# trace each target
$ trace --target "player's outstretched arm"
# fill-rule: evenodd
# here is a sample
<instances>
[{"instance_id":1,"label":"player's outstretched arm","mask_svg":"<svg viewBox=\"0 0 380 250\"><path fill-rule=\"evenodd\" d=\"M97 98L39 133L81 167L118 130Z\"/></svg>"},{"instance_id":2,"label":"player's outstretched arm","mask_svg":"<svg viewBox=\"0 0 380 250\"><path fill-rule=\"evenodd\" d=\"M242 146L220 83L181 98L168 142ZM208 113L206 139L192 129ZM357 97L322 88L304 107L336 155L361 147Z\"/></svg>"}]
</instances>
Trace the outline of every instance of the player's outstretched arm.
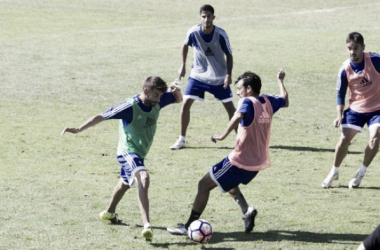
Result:
<instances>
[{"instance_id":1,"label":"player's outstretched arm","mask_svg":"<svg viewBox=\"0 0 380 250\"><path fill-rule=\"evenodd\" d=\"M222 135L220 135L216 134L211 137L211 139L215 144L217 141L218 140L224 140L231 131L235 129L238 125L243 116L243 114L238 112L235 112L234 116L231 119L227 126L227 127Z\"/></svg>"},{"instance_id":2,"label":"player's outstretched arm","mask_svg":"<svg viewBox=\"0 0 380 250\"><path fill-rule=\"evenodd\" d=\"M289 105L289 99L287 91L284 85L284 79L286 75L285 71L283 69L279 69L277 75L278 82L280 90L280 95L284 97L285 101L285 106L283 107L288 107Z\"/></svg>"},{"instance_id":3,"label":"player's outstretched arm","mask_svg":"<svg viewBox=\"0 0 380 250\"><path fill-rule=\"evenodd\" d=\"M105 120L102 115L103 114L99 114L94 116L89 119L78 128L70 127L65 127L61 133L62 136L67 132L76 134L77 133L81 132L86 129L99 123Z\"/></svg>"}]
</instances>

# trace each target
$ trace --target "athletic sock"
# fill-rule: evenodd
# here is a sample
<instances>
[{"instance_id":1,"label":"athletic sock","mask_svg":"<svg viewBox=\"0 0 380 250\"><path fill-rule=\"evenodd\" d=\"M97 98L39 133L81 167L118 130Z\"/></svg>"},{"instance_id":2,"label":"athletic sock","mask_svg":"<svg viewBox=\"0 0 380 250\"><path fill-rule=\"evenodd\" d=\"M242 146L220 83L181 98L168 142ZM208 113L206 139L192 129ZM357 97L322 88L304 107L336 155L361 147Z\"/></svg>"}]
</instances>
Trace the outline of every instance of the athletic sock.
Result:
<instances>
[{"instance_id":1,"label":"athletic sock","mask_svg":"<svg viewBox=\"0 0 380 250\"><path fill-rule=\"evenodd\" d=\"M144 225L144 229L151 228L151 224L149 222L145 224Z\"/></svg>"},{"instance_id":2,"label":"athletic sock","mask_svg":"<svg viewBox=\"0 0 380 250\"><path fill-rule=\"evenodd\" d=\"M185 141L185 136L180 135L179 138L180 141Z\"/></svg>"},{"instance_id":3,"label":"athletic sock","mask_svg":"<svg viewBox=\"0 0 380 250\"><path fill-rule=\"evenodd\" d=\"M200 218L201 213L197 212L193 210L192 210L189 218L186 224L185 223L185 228L187 229L193 221L194 221Z\"/></svg>"},{"instance_id":4,"label":"athletic sock","mask_svg":"<svg viewBox=\"0 0 380 250\"><path fill-rule=\"evenodd\" d=\"M242 193L239 194L234 197L235 202L239 205L243 214L246 214L247 210L248 212L248 207L249 207Z\"/></svg>"},{"instance_id":5,"label":"athletic sock","mask_svg":"<svg viewBox=\"0 0 380 250\"><path fill-rule=\"evenodd\" d=\"M361 166L358 171L361 176L364 176L366 172L367 168L365 165L361 164Z\"/></svg>"},{"instance_id":6,"label":"athletic sock","mask_svg":"<svg viewBox=\"0 0 380 250\"><path fill-rule=\"evenodd\" d=\"M333 166L331 170L331 172L334 176L335 175L339 173L339 167Z\"/></svg>"}]
</instances>

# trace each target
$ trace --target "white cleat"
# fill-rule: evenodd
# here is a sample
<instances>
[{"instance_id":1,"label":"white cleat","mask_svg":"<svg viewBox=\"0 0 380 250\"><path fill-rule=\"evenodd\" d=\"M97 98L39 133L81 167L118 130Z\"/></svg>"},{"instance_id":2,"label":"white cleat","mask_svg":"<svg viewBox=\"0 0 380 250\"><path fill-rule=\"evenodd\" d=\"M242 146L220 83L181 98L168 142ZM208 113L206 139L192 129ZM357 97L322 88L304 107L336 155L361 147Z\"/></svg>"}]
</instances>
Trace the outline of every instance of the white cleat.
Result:
<instances>
[{"instance_id":1,"label":"white cleat","mask_svg":"<svg viewBox=\"0 0 380 250\"><path fill-rule=\"evenodd\" d=\"M339 178L339 173L338 173L334 175L333 175L329 173L327 177L323 180L325 181L323 181L321 186L324 188L330 188L332 184L332 183L334 180L338 180Z\"/></svg>"},{"instance_id":2,"label":"white cleat","mask_svg":"<svg viewBox=\"0 0 380 250\"><path fill-rule=\"evenodd\" d=\"M167 231L170 233L174 235L187 235L188 232L186 228L185 229L185 225L180 225L176 227L169 227L168 226Z\"/></svg>"},{"instance_id":3,"label":"white cleat","mask_svg":"<svg viewBox=\"0 0 380 250\"><path fill-rule=\"evenodd\" d=\"M358 188L360 184L362 179L363 179L364 175L360 175L359 170L356 174L355 178L354 178L350 181L348 186L349 186L350 189L354 188Z\"/></svg>"},{"instance_id":4,"label":"white cleat","mask_svg":"<svg viewBox=\"0 0 380 250\"><path fill-rule=\"evenodd\" d=\"M179 139L174 143L176 144L174 144L169 148L172 150L176 150L181 149L186 147L186 141L184 141Z\"/></svg>"}]
</instances>

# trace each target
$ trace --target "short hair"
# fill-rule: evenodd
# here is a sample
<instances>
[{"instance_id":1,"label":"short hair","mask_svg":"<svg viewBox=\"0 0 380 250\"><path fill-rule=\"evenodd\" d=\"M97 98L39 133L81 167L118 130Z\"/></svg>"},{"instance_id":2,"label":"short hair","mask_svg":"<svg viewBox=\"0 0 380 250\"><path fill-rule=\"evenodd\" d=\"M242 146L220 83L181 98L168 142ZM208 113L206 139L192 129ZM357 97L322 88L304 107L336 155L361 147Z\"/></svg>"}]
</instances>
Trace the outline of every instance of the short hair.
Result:
<instances>
[{"instance_id":1,"label":"short hair","mask_svg":"<svg viewBox=\"0 0 380 250\"><path fill-rule=\"evenodd\" d=\"M262 83L261 85L261 80L259 76L253 72L247 71L240 75L235 82L236 85L241 79L243 81L243 85L246 89L248 87L246 86L251 86L252 89L254 93L259 94L260 94Z\"/></svg>"},{"instance_id":2,"label":"short hair","mask_svg":"<svg viewBox=\"0 0 380 250\"><path fill-rule=\"evenodd\" d=\"M214 8L210 5L206 4L200 7L200 13L201 15L202 11L207 11L212 13L213 15L214 13Z\"/></svg>"},{"instance_id":3,"label":"short hair","mask_svg":"<svg viewBox=\"0 0 380 250\"><path fill-rule=\"evenodd\" d=\"M167 91L168 87L165 81L161 78L157 76L149 76L145 81L143 85L143 88L145 88L149 91L156 89L163 93L164 93Z\"/></svg>"},{"instance_id":4,"label":"short hair","mask_svg":"<svg viewBox=\"0 0 380 250\"><path fill-rule=\"evenodd\" d=\"M346 41L346 43L353 42L356 44L364 45L364 39L362 35L360 33L356 32L352 32L347 36Z\"/></svg>"}]
</instances>

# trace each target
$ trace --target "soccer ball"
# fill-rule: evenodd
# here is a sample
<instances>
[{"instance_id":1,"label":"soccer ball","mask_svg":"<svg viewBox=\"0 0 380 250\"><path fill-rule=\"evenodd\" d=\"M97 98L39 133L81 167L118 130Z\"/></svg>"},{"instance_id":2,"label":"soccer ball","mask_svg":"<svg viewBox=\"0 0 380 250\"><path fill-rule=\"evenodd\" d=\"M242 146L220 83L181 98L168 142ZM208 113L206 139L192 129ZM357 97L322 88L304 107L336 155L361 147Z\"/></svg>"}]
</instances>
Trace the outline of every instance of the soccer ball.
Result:
<instances>
[{"instance_id":1,"label":"soccer ball","mask_svg":"<svg viewBox=\"0 0 380 250\"><path fill-rule=\"evenodd\" d=\"M212 228L210 223L205 220L201 219L199 219L194 221L190 224L190 225L188 229L188 235L190 239L196 242L203 243L205 243L209 241L212 235Z\"/></svg>"}]
</instances>

